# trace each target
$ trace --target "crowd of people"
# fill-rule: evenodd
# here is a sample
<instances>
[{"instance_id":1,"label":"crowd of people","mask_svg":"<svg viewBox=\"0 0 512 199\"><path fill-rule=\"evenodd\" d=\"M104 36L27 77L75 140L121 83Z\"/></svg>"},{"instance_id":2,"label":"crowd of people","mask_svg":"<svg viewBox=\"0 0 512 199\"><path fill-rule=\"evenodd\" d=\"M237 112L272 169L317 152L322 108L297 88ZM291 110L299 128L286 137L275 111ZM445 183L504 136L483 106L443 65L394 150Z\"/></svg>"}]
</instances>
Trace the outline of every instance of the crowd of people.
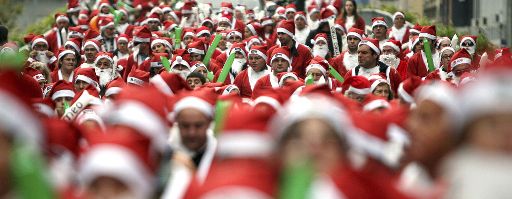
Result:
<instances>
[{"instance_id":1,"label":"crowd of people","mask_svg":"<svg viewBox=\"0 0 512 199\"><path fill-rule=\"evenodd\" d=\"M346 198L512 198L512 127L512 58L509 48L488 49L482 55L477 49L477 37L470 35L450 38L437 36L435 25L407 25L404 12L394 12L392 23L381 17L372 18L369 31L353 0L307 0L302 11L292 3L265 1L263 11L223 1L218 8L192 0L173 2L154 0L101 0L95 1L69 0L66 13L55 14L54 26L44 35L27 34L22 45L7 40L7 28L0 28L0 192L0 198L141 199L283 198L287 199L306 198L341 199ZM22 173L36 163L41 159L41 169ZM8 60L25 57L21 65ZM23 152L31 152L34 159L23 157Z\"/></svg>"}]
</instances>

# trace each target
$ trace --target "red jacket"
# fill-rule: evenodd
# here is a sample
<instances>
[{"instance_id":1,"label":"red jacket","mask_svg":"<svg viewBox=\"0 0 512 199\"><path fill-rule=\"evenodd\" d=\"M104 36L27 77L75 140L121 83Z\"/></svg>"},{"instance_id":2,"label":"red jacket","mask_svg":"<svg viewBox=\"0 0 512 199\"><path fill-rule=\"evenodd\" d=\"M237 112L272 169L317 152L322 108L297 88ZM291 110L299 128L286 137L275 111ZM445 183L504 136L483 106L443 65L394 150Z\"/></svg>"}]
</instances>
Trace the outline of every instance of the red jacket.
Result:
<instances>
[{"instance_id":1,"label":"red jacket","mask_svg":"<svg viewBox=\"0 0 512 199\"><path fill-rule=\"evenodd\" d=\"M247 68L239 73L236 77L234 81L234 84L239 88L241 97L244 98L251 98L252 96L253 90L251 86L250 77L250 73L253 73L253 70L249 71L249 68ZM257 79L255 82L253 82L255 88L257 81ZM267 70L267 74L269 71L271 70Z\"/></svg>"},{"instance_id":2,"label":"red jacket","mask_svg":"<svg viewBox=\"0 0 512 199\"><path fill-rule=\"evenodd\" d=\"M347 73L347 71L351 69L352 68L347 67L345 63L350 61L348 60L349 59L345 60L345 54L348 53L349 53L348 50L341 53L337 56L329 60L329 64L334 68L343 76ZM357 57L357 54L356 55Z\"/></svg>"},{"instance_id":3,"label":"red jacket","mask_svg":"<svg viewBox=\"0 0 512 199\"><path fill-rule=\"evenodd\" d=\"M390 83L392 91L396 94L398 87L402 80L397 70L378 61L378 65L374 67L379 67L379 74L380 74L386 77L386 80ZM359 75L359 70L361 66L357 66L349 71L350 72L347 72L344 78L347 79L352 76L356 76Z\"/></svg>"},{"instance_id":4,"label":"red jacket","mask_svg":"<svg viewBox=\"0 0 512 199\"><path fill-rule=\"evenodd\" d=\"M292 62L291 64L292 68L291 72L295 72L298 76L300 78L304 79L305 77L305 70L309 64L313 57L310 49L304 45L297 42L296 41L295 46L297 50L297 55L293 56L291 52L290 54L290 58ZM269 59L268 61L270 62L271 56L272 51L276 48L280 46L276 45L272 46L267 52L267 55Z\"/></svg>"},{"instance_id":5,"label":"red jacket","mask_svg":"<svg viewBox=\"0 0 512 199\"><path fill-rule=\"evenodd\" d=\"M64 43L61 43L59 40L61 36L59 30L55 27L46 35L45 36L46 41L47 39L49 50L52 52L56 55L58 54L59 50L60 47L64 47ZM63 38L66 39L68 38Z\"/></svg>"},{"instance_id":6,"label":"red jacket","mask_svg":"<svg viewBox=\"0 0 512 199\"><path fill-rule=\"evenodd\" d=\"M427 76L429 72L428 73L428 68L425 62L427 61L423 59L421 51L420 51L416 53L409 59L407 69L407 77L417 76L422 77L422 78Z\"/></svg>"},{"instance_id":7,"label":"red jacket","mask_svg":"<svg viewBox=\"0 0 512 199\"><path fill-rule=\"evenodd\" d=\"M361 30L365 30L365 23L364 19L360 16L357 16L359 17L355 20L355 24L351 27L353 27L357 28ZM344 19L341 17L337 19L335 23L341 25L344 29L345 27L345 19Z\"/></svg>"},{"instance_id":8,"label":"red jacket","mask_svg":"<svg viewBox=\"0 0 512 199\"><path fill-rule=\"evenodd\" d=\"M279 88L279 81L277 77L273 74L272 73L262 77L257 81L255 86L253 90L253 93L261 93L261 90Z\"/></svg>"}]
</instances>

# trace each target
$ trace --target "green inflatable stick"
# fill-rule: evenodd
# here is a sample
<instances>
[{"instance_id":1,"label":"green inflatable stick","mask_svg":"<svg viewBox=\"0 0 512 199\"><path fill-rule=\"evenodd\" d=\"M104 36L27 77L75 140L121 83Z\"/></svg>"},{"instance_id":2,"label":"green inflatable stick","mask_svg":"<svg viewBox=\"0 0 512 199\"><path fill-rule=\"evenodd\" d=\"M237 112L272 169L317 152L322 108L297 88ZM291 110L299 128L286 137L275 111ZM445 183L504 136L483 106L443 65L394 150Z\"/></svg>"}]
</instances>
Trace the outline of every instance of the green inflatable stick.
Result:
<instances>
[{"instance_id":1,"label":"green inflatable stick","mask_svg":"<svg viewBox=\"0 0 512 199\"><path fill-rule=\"evenodd\" d=\"M207 73L207 77L210 82L212 82L214 78L214 76L213 71L212 73L211 71Z\"/></svg>"},{"instance_id":2,"label":"green inflatable stick","mask_svg":"<svg viewBox=\"0 0 512 199\"><path fill-rule=\"evenodd\" d=\"M32 199L36 198L41 199L56 199L54 191L47 177L47 171L44 167L44 163L41 154L37 153L34 149L28 146L25 146L20 143L15 141L12 148L10 159L10 165L12 180L17 196L22 199Z\"/></svg>"},{"instance_id":3,"label":"green inflatable stick","mask_svg":"<svg viewBox=\"0 0 512 199\"><path fill-rule=\"evenodd\" d=\"M344 79L338 71L336 71L333 67L329 65L329 71L332 76L341 83L345 82L344 81Z\"/></svg>"},{"instance_id":4,"label":"green inflatable stick","mask_svg":"<svg viewBox=\"0 0 512 199\"><path fill-rule=\"evenodd\" d=\"M228 75L232 65L235 58L236 53L234 52L232 52L229 56L224 65L222 69L222 71L217 80L217 82L224 83L225 80Z\"/></svg>"},{"instance_id":5,"label":"green inflatable stick","mask_svg":"<svg viewBox=\"0 0 512 199\"><path fill-rule=\"evenodd\" d=\"M162 64L168 73L169 72L171 71L171 67L170 67L171 65L169 60L167 60L169 59L163 56L159 57L161 58Z\"/></svg>"},{"instance_id":6,"label":"green inflatable stick","mask_svg":"<svg viewBox=\"0 0 512 199\"><path fill-rule=\"evenodd\" d=\"M291 166L287 166L281 176L281 182L279 190L279 199L304 199L308 197L311 185L314 175L313 168L310 162L306 161L301 163L295 163Z\"/></svg>"},{"instance_id":7,"label":"green inflatable stick","mask_svg":"<svg viewBox=\"0 0 512 199\"><path fill-rule=\"evenodd\" d=\"M218 100L215 107L214 128L214 133L217 138L223 128L224 124L224 122L228 108L231 104L231 101L219 100Z\"/></svg>"},{"instance_id":8,"label":"green inflatable stick","mask_svg":"<svg viewBox=\"0 0 512 199\"><path fill-rule=\"evenodd\" d=\"M181 46L181 42L182 28L180 27L176 27L175 30L175 34L174 47L175 49L179 49Z\"/></svg>"},{"instance_id":9,"label":"green inflatable stick","mask_svg":"<svg viewBox=\"0 0 512 199\"><path fill-rule=\"evenodd\" d=\"M65 100L63 104L64 106L64 113L68 108L69 110L70 106L68 102L66 101Z\"/></svg>"},{"instance_id":10,"label":"green inflatable stick","mask_svg":"<svg viewBox=\"0 0 512 199\"><path fill-rule=\"evenodd\" d=\"M435 70L435 67L433 62L432 53L430 47L430 41L429 43L428 39L424 38L423 42L425 54L426 54L427 61L429 72L431 72Z\"/></svg>"},{"instance_id":11,"label":"green inflatable stick","mask_svg":"<svg viewBox=\"0 0 512 199\"><path fill-rule=\"evenodd\" d=\"M306 83L304 84L309 85L310 85L314 84L314 80L312 75L310 73L306 78Z\"/></svg>"},{"instance_id":12,"label":"green inflatable stick","mask_svg":"<svg viewBox=\"0 0 512 199\"><path fill-rule=\"evenodd\" d=\"M222 37L220 34L216 34L212 43L209 47L207 52L203 60L203 64L208 67L209 65L210 60L214 52Z\"/></svg>"}]
</instances>

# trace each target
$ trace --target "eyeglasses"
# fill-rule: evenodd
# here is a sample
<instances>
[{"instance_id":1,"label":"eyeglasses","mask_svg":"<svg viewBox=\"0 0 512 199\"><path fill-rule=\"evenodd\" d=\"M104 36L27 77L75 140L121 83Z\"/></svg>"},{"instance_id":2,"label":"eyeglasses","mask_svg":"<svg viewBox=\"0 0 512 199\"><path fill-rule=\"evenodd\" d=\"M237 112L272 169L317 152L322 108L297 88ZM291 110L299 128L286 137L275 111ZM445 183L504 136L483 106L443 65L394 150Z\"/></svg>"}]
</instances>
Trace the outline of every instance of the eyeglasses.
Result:
<instances>
[{"instance_id":1,"label":"eyeglasses","mask_svg":"<svg viewBox=\"0 0 512 199\"><path fill-rule=\"evenodd\" d=\"M462 43L462 46L466 47L470 47L474 46L474 43L472 42L468 42L470 41Z\"/></svg>"}]
</instances>

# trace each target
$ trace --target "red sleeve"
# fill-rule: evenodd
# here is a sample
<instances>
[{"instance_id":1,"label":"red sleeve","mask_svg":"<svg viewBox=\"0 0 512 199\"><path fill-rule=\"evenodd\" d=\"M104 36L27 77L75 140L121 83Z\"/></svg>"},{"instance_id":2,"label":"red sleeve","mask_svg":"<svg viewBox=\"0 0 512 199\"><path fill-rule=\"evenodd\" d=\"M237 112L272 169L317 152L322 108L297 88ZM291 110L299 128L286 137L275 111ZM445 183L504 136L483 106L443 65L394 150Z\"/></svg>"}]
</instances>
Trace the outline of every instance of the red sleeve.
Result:
<instances>
[{"instance_id":1,"label":"red sleeve","mask_svg":"<svg viewBox=\"0 0 512 199\"><path fill-rule=\"evenodd\" d=\"M365 22L364 20L360 15L357 20L355 25L352 27L356 26L355 27L362 30L365 30Z\"/></svg>"},{"instance_id":2,"label":"red sleeve","mask_svg":"<svg viewBox=\"0 0 512 199\"><path fill-rule=\"evenodd\" d=\"M417 72L418 64L418 58L417 54L415 54L409 59L407 67L407 77L418 76L418 70Z\"/></svg>"},{"instance_id":3,"label":"red sleeve","mask_svg":"<svg viewBox=\"0 0 512 199\"><path fill-rule=\"evenodd\" d=\"M397 70L393 68L392 67L389 76L390 74L389 80L390 78L391 88L396 95L399 84L403 81L402 80Z\"/></svg>"},{"instance_id":4,"label":"red sleeve","mask_svg":"<svg viewBox=\"0 0 512 199\"><path fill-rule=\"evenodd\" d=\"M347 72L346 68L343 64L343 61L344 53L342 53L336 57L332 58L329 60L329 64L339 72L341 76L344 76Z\"/></svg>"},{"instance_id":5,"label":"red sleeve","mask_svg":"<svg viewBox=\"0 0 512 199\"><path fill-rule=\"evenodd\" d=\"M250 98L252 95L252 91L250 87L250 83L248 87L246 83L248 77L247 74L247 69L243 71L236 76L234 81L233 84L234 84L240 89L240 93L241 97L248 98Z\"/></svg>"}]
</instances>

